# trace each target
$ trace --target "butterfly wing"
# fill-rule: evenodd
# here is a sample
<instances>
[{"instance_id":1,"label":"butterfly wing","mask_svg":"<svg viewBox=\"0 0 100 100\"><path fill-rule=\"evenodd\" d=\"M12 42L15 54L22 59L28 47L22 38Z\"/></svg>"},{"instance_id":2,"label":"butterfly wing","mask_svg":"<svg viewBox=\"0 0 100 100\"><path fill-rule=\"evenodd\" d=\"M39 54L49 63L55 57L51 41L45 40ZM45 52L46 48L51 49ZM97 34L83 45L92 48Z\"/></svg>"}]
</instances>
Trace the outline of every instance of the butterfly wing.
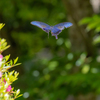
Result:
<instances>
[{"instance_id":1,"label":"butterfly wing","mask_svg":"<svg viewBox=\"0 0 100 100\"><path fill-rule=\"evenodd\" d=\"M67 28L73 25L72 23L68 22L62 22L64 23L60 23L54 26L55 27L56 27L61 30L64 30L62 29Z\"/></svg>"},{"instance_id":2,"label":"butterfly wing","mask_svg":"<svg viewBox=\"0 0 100 100\"><path fill-rule=\"evenodd\" d=\"M61 31L65 28L67 28L73 25L72 23L68 22L62 22L64 23L60 23L52 27L51 31L52 35L53 36L57 37L55 38L58 39L57 35L60 33L61 33Z\"/></svg>"},{"instance_id":3,"label":"butterfly wing","mask_svg":"<svg viewBox=\"0 0 100 100\"><path fill-rule=\"evenodd\" d=\"M31 24L36 26L40 28L44 31L48 33L48 36L50 31L50 26L47 24L42 22L36 21L32 21Z\"/></svg>"}]
</instances>

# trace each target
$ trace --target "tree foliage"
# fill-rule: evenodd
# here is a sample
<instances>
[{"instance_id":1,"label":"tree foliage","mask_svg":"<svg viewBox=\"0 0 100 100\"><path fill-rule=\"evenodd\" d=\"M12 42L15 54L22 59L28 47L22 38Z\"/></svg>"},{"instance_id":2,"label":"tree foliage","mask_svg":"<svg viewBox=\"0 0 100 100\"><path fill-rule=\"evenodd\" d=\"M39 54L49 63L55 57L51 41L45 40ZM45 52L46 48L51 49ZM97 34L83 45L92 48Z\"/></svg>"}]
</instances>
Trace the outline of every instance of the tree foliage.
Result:
<instances>
[{"instance_id":1,"label":"tree foliage","mask_svg":"<svg viewBox=\"0 0 100 100\"><path fill-rule=\"evenodd\" d=\"M23 64L23 66L19 67L19 68L21 75L18 81L15 83L16 87L20 88L23 93L23 97L19 98L19 100L37 100L41 99L46 100L66 100L70 94L77 98L77 97L82 94L83 96L90 93L94 93L92 95L96 95L100 94L100 87L99 83L100 83L99 77L100 71L100 51L99 53L100 47L99 45L100 43L99 29L100 23L98 14L92 17L89 17L82 20L80 19L86 15L83 13L87 13L86 9L83 10L85 11L80 13L81 9L83 2L87 2L86 4L87 6L89 2L88 0L82 1L78 0L82 3L78 6L79 9L80 7L79 11L78 11L77 6L78 2L76 2L76 5L71 8L71 7L67 5L67 7L70 7L70 11L69 9L66 10L70 13L66 13L65 6L64 8L64 3L60 0L5 0L1 0L0 3L0 17L1 21L6 23L6 25L4 29L5 31L2 30L1 35L2 37L6 38L9 43L13 47L9 51L12 55L17 56L15 55L20 56L20 62L24 63ZM68 29L63 30L61 34L59 34L58 39L57 41L54 37L48 36L48 34L36 27L31 25L30 22L36 20L44 22L50 25L54 25L59 23L68 21L68 19L72 21L73 23L73 28L72 32L70 28L71 33L73 33L73 38L70 39L69 36L70 33ZM76 35L82 37L83 34L88 41L87 41L86 42L84 38L85 44L86 46L88 42L88 45L88 50L81 51L81 46L82 48L83 46L83 42L77 42L73 39L84 41L75 35L74 32L80 33ZM85 25L81 28L78 23L79 19L81 20L80 24L83 25L81 24L86 24L86 27ZM94 55L88 55L89 51L93 51ZM70 16L67 14L76 15L76 18L75 16ZM79 45L80 43L80 48L77 48L78 43ZM95 34L94 30L90 29L95 29L97 33ZM88 34L91 30L93 34ZM74 41L75 45L73 45L71 41ZM80 14L80 18L78 18L78 13ZM93 8L89 7L88 11ZM89 46L91 43L92 49ZM77 15L75 10L77 9ZM76 46L77 49L74 48L72 48ZM90 39L94 41L89 41ZM81 15L84 15L84 16L81 17ZM70 1L74 1L72 0L68 0ZM82 31L83 29L84 27L84 31ZM77 52L73 52L76 51L77 50ZM75 9L73 8L76 7Z\"/></svg>"}]
</instances>

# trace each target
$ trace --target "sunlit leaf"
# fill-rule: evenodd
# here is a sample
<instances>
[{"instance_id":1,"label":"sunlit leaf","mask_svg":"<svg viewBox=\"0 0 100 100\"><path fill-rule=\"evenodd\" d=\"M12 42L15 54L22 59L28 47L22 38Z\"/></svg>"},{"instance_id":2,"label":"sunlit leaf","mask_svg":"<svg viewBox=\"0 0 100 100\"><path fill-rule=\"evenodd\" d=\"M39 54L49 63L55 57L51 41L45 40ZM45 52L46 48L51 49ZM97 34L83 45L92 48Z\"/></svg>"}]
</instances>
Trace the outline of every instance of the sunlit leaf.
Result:
<instances>
[{"instance_id":1,"label":"sunlit leaf","mask_svg":"<svg viewBox=\"0 0 100 100\"><path fill-rule=\"evenodd\" d=\"M0 29L2 29L3 28L5 24L1 23L0 24Z\"/></svg>"},{"instance_id":2,"label":"sunlit leaf","mask_svg":"<svg viewBox=\"0 0 100 100\"><path fill-rule=\"evenodd\" d=\"M100 43L100 36L98 36L94 39L93 43L94 45L98 43Z\"/></svg>"},{"instance_id":3,"label":"sunlit leaf","mask_svg":"<svg viewBox=\"0 0 100 100\"><path fill-rule=\"evenodd\" d=\"M87 24L92 21L91 17L89 17L82 19L79 23L79 25Z\"/></svg>"},{"instance_id":4,"label":"sunlit leaf","mask_svg":"<svg viewBox=\"0 0 100 100\"><path fill-rule=\"evenodd\" d=\"M18 57L14 60L14 64L18 61Z\"/></svg>"}]
</instances>

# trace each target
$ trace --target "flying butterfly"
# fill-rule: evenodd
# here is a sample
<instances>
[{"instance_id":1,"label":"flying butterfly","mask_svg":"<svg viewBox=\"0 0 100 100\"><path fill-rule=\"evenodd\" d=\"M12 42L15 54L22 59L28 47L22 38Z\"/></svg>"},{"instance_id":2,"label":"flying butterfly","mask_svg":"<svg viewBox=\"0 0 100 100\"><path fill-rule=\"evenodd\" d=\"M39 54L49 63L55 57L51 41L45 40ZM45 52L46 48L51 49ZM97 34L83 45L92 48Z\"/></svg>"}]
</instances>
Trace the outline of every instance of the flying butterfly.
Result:
<instances>
[{"instance_id":1,"label":"flying butterfly","mask_svg":"<svg viewBox=\"0 0 100 100\"><path fill-rule=\"evenodd\" d=\"M31 24L36 26L40 28L47 33L48 33L48 37L49 35L50 30L52 35L53 36L57 37L55 38L58 39L57 35L59 35L65 27L66 28L67 28L73 25L72 23L68 22L66 22L60 23L54 26L50 26L47 24L42 22L36 21L32 21Z\"/></svg>"}]
</instances>

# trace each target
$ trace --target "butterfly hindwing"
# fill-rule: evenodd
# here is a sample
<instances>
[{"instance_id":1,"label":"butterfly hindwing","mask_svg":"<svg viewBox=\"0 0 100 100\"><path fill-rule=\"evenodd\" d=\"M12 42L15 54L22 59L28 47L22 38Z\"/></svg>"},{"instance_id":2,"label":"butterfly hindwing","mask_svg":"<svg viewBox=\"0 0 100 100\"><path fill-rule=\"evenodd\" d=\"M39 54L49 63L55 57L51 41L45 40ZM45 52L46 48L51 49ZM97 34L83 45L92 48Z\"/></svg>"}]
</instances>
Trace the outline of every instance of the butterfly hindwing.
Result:
<instances>
[{"instance_id":1,"label":"butterfly hindwing","mask_svg":"<svg viewBox=\"0 0 100 100\"><path fill-rule=\"evenodd\" d=\"M64 28L68 28L68 27L72 26L72 23L68 22L62 22L64 23L60 23L52 27L51 31L52 35L56 37L57 40L58 38L57 36L60 32L61 34L61 32Z\"/></svg>"}]
</instances>

